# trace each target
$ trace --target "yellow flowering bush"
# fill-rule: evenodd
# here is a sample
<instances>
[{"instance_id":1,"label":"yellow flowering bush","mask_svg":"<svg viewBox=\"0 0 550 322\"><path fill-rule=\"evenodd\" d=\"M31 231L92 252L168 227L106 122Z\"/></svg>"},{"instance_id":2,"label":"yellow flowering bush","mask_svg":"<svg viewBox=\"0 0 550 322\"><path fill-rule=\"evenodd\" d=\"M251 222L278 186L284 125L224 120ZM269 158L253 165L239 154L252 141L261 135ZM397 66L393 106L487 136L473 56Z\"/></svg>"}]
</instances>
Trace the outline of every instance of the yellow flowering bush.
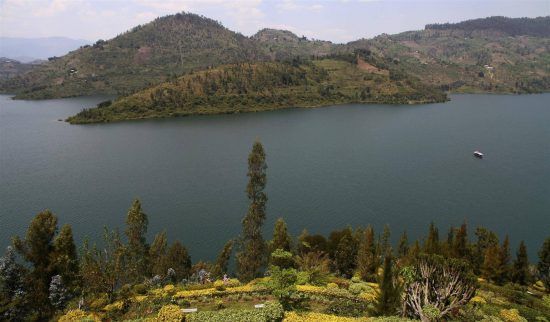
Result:
<instances>
[{"instance_id":1,"label":"yellow flowering bush","mask_svg":"<svg viewBox=\"0 0 550 322\"><path fill-rule=\"evenodd\" d=\"M144 302L147 298L147 296L143 295L137 295L139 296L134 296L132 299L133 302L138 303Z\"/></svg>"},{"instance_id":2,"label":"yellow flowering bush","mask_svg":"<svg viewBox=\"0 0 550 322\"><path fill-rule=\"evenodd\" d=\"M376 301L376 300L378 296L376 292L363 292L359 294L359 298L367 302L372 302Z\"/></svg>"},{"instance_id":3,"label":"yellow flowering bush","mask_svg":"<svg viewBox=\"0 0 550 322\"><path fill-rule=\"evenodd\" d=\"M97 315L88 313L79 309L73 309L75 310L70 310L64 315L60 317L58 321L62 322L89 321L97 322L101 322L101 320Z\"/></svg>"},{"instance_id":4,"label":"yellow flowering bush","mask_svg":"<svg viewBox=\"0 0 550 322\"><path fill-rule=\"evenodd\" d=\"M486 304L487 302L484 298L478 295L478 296L473 297L470 301L473 303L475 303Z\"/></svg>"},{"instance_id":5,"label":"yellow flowering bush","mask_svg":"<svg viewBox=\"0 0 550 322\"><path fill-rule=\"evenodd\" d=\"M118 301L111 304L106 305L103 309L105 311L110 312L123 310L122 309L124 305L124 302L122 301Z\"/></svg>"},{"instance_id":6,"label":"yellow flowering bush","mask_svg":"<svg viewBox=\"0 0 550 322\"><path fill-rule=\"evenodd\" d=\"M527 320L520 315L518 310L516 309L502 309L499 314L502 319L506 322L527 322Z\"/></svg>"},{"instance_id":7,"label":"yellow flowering bush","mask_svg":"<svg viewBox=\"0 0 550 322\"><path fill-rule=\"evenodd\" d=\"M166 292L171 292L175 291L175 286L171 284L167 284L169 285L164 286L163 290Z\"/></svg>"},{"instance_id":8,"label":"yellow flowering bush","mask_svg":"<svg viewBox=\"0 0 550 322\"><path fill-rule=\"evenodd\" d=\"M197 290L190 290L180 291L176 293L173 297L175 299L193 298L200 297L204 297L221 296L229 294L244 294L249 293L266 291L268 289L261 285L250 284L246 284L246 285L227 288L223 290L217 290L216 288L212 288Z\"/></svg>"},{"instance_id":9,"label":"yellow flowering bush","mask_svg":"<svg viewBox=\"0 0 550 322\"><path fill-rule=\"evenodd\" d=\"M159 311L157 315L157 321L175 322L179 322L183 320L184 316L183 312L181 310L177 305L170 304L162 307Z\"/></svg>"},{"instance_id":10,"label":"yellow flowering bush","mask_svg":"<svg viewBox=\"0 0 550 322\"><path fill-rule=\"evenodd\" d=\"M342 317L338 316L312 312L297 313L292 311L285 314L284 322L359 322L368 321L368 318L360 318Z\"/></svg>"}]
</instances>

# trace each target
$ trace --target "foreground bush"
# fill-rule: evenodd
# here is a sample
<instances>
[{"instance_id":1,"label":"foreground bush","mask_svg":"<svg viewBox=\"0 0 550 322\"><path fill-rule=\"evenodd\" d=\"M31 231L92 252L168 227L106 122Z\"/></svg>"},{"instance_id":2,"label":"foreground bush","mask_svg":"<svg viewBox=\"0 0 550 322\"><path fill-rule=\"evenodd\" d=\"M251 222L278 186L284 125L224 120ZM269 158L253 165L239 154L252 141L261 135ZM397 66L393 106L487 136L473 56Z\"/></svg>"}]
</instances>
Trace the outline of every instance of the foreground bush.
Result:
<instances>
[{"instance_id":1,"label":"foreground bush","mask_svg":"<svg viewBox=\"0 0 550 322\"><path fill-rule=\"evenodd\" d=\"M171 305L166 305L161 308L158 313L157 317L157 321L175 322L183 320L184 316L180 308L176 305L170 304Z\"/></svg>"},{"instance_id":2,"label":"foreground bush","mask_svg":"<svg viewBox=\"0 0 550 322\"><path fill-rule=\"evenodd\" d=\"M97 315L86 312L79 309L74 309L76 310L70 310L64 315L60 317L58 321L61 322L73 322L77 321L96 322L100 322L101 320Z\"/></svg>"},{"instance_id":3,"label":"foreground bush","mask_svg":"<svg viewBox=\"0 0 550 322\"><path fill-rule=\"evenodd\" d=\"M217 311L208 311L193 313L186 316L186 322L264 322L268 321L271 322L282 321L284 314L283 306L277 302L267 302L264 308L258 309L236 310L238 309L228 309Z\"/></svg>"}]
</instances>

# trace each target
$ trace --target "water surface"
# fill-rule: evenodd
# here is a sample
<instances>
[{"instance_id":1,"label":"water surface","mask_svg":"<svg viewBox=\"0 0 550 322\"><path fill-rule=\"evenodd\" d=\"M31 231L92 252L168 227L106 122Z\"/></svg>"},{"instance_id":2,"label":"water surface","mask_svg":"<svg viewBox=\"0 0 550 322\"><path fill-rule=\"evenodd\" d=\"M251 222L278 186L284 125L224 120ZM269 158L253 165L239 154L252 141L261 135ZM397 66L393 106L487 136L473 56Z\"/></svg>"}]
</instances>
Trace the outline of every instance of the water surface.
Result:
<instances>
[{"instance_id":1,"label":"water surface","mask_svg":"<svg viewBox=\"0 0 550 322\"><path fill-rule=\"evenodd\" d=\"M31 218L42 209L54 210L61 222L71 224L79 243L85 235L98 240L103 226L123 227L126 212L134 197L139 197L148 216L150 236L165 228L170 239L181 239L190 249L193 259L213 259L226 240L235 237L240 232L240 221L246 210L246 160L254 139L259 138L266 148L268 167L268 208L267 233L277 217L283 217L295 235L306 227L311 233L325 233L340 227L372 224L379 229L387 222L396 237L405 228L411 238L424 234L431 220L439 226L441 238L446 238L447 227L467 221L470 227L483 225L501 234L510 234L514 250L521 239L526 240L532 261L550 228L550 94L517 96L505 95L454 95L449 103L409 106L371 105L345 105L314 109L298 109L250 114L192 117L176 119L138 121L96 125L72 125L58 121L106 98L97 97L42 101L15 101L0 95L0 245L8 245L11 235L23 234ZM476 148L487 154L484 160L475 159L471 154Z\"/></svg>"}]
</instances>

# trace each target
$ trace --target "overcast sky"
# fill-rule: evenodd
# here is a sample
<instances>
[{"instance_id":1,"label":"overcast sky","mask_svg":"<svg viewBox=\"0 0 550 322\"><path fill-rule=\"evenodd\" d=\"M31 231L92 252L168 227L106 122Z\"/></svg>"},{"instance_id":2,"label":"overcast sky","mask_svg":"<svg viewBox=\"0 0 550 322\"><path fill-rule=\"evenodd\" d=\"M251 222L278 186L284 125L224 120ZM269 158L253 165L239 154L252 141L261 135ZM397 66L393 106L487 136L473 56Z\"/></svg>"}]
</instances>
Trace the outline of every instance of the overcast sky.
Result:
<instances>
[{"instance_id":1,"label":"overcast sky","mask_svg":"<svg viewBox=\"0 0 550 322\"><path fill-rule=\"evenodd\" d=\"M456 22L468 19L499 15L513 17L533 17L550 15L550 0L433 0L429 1L403 0L332 0L328 1L272 0L0 0L0 36L25 38L59 36L89 40L108 39L139 24L146 23L159 16L185 11L201 14L219 21L228 28L248 36L265 27L284 29L290 30L301 36L338 42L345 42L361 38L369 38L382 33L396 33L407 30L422 29L426 23Z\"/></svg>"}]
</instances>

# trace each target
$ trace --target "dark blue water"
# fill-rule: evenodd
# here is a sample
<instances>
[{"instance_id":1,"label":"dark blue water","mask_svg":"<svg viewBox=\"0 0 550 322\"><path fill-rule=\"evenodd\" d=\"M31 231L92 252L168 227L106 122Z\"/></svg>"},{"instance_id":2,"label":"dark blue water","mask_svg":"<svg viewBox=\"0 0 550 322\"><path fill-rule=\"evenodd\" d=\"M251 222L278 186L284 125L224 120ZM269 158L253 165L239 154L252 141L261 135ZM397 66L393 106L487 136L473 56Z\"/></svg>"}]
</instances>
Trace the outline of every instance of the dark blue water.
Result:
<instances>
[{"instance_id":1,"label":"dark blue water","mask_svg":"<svg viewBox=\"0 0 550 322\"><path fill-rule=\"evenodd\" d=\"M311 233L326 233L340 227L372 224L379 229L387 222L396 236L406 228L412 238L424 234L431 220L438 225L443 239L449 226L468 222L472 238L474 226L483 225L501 234L510 234L514 249L522 238L527 242L532 261L543 240L550 234L550 94L520 96L498 95L456 95L449 103L411 106L346 105L315 109L301 109L249 114L194 117L81 126L56 121L104 99L99 97L43 101L14 101L0 95L0 245L7 245L12 235L23 234L31 218L44 208L54 211L62 223L71 223L79 243L85 235L98 240L103 226L121 227L133 198L139 197L149 218L149 236L165 228L170 239L179 239L189 247L194 260L213 258L225 242L239 233L241 219L248 207L245 193L247 156L254 140L258 137L266 147L268 167L268 231L277 217L284 217L295 235L306 227ZM471 154L476 148L487 154L484 160L475 159Z\"/></svg>"}]
</instances>

